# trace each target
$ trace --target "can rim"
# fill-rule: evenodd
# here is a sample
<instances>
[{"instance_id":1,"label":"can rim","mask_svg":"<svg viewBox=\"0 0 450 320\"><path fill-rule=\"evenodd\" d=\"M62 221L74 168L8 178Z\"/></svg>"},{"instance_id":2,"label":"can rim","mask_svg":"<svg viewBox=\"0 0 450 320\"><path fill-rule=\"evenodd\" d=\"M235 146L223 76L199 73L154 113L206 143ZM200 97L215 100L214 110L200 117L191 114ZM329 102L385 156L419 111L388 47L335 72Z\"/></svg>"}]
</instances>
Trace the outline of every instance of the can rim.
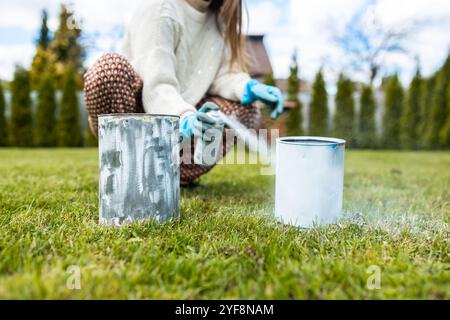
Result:
<instances>
[{"instance_id":1,"label":"can rim","mask_svg":"<svg viewBox=\"0 0 450 320\"><path fill-rule=\"evenodd\" d=\"M168 117L175 118L179 119L181 117L176 115L162 114L142 113L115 113L113 114L104 114L98 115L98 118L109 117L125 117L129 116L130 117L142 117L146 116L157 117Z\"/></svg>"},{"instance_id":2,"label":"can rim","mask_svg":"<svg viewBox=\"0 0 450 320\"><path fill-rule=\"evenodd\" d=\"M327 137L309 136L289 136L291 137L286 137L278 138L277 141L278 143L287 144L297 145L310 146L337 145L345 145L346 141L343 139Z\"/></svg>"}]
</instances>

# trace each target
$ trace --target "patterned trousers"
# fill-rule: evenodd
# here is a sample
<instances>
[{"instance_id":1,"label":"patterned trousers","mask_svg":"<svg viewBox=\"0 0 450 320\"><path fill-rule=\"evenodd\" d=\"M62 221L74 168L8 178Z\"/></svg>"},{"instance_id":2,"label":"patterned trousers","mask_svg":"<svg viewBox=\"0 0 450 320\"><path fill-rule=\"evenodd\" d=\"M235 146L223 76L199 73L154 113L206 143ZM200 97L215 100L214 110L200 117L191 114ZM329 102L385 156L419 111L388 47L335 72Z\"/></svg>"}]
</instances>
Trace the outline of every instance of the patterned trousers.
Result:
<instances>
[{"instance_id":1,"label":"patterned trousers","mask_svg":"<svg viewBox=\"0 0 450 320\"><path fill-rule=\"evenodd\" d=\"M98 127L98 115L104 114L127 113L143 113L142 94L143 82L128 61L122 56L118 54L106 54L99 59L87 72L84 77L85 93L85 103L89 117L89 123L92 131L97 137ZM243 106L237 102L228 100L217 96L207 96L195 106L198 110L205 102L210 101L218 105L221 111L227 115L235 115L247 128L256 129L260 128L262 124L262 118L259 109L251 105L247 106ZM182 185L187 185L211 170L213 166L206 167L195 165L192 158L190 164L181 163L180 176ZM224 156L227 152L233 148L235 141L225 141L226 132L224 133L223 152L221 156Z\"/></svg>"}]
</instances>

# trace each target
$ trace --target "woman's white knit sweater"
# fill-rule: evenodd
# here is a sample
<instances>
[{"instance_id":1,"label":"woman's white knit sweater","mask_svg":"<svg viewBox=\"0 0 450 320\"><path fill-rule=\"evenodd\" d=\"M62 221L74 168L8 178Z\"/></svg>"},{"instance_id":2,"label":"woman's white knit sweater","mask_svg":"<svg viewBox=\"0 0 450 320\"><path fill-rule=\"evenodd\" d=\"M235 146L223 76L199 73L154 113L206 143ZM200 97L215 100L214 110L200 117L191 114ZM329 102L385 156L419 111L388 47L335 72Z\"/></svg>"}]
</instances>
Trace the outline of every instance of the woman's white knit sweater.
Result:
<instances>
[{"instance_id":1,"label":"woman's white knit sweater","mask_svg":"<svg viewBox=\"0 0 450 320\"><path fill-rule=\"evenodd\" d=\"M184 117L196 111L194 107L206 94L218 95L224 98L237 101L241 101L245 85L249 79L249 75L236 69L230 70L229 65L230 55L222 35L217 28L214 14L208 11L202 12L195 8L184 0L144 0L133 15L124 44L123 54L130 62L143 81L143 100L144 110L148 113L177 115ZM193 2L202 0L190 0Z\"/></svg>"}]
</instances>

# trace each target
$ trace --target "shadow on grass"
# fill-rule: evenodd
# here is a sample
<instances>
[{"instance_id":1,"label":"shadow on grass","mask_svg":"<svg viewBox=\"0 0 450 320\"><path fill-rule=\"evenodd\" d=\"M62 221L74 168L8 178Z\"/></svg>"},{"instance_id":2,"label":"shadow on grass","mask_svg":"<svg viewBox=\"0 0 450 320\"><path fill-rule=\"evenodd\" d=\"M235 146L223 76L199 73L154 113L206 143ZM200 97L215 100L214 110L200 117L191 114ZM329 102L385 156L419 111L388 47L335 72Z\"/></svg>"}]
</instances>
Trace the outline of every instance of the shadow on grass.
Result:
<instances>
[{"instance_id":1,"label":"shadow on grass","mask_svg":"<svg viewBox=\"0 0 450 320\"><path fill-rule=\"evenodd\" d=\"M197 187L191 189L187 188L181 188L181 196L187 198L203 197L212 200L222 200L228 198L238 199L254 201L261 197L265 199L273 197L272 179L266 177L256 176L244 180L233 177L219 179L215 177L212 179L200 179Z\"/></svg>"}]
</instances>

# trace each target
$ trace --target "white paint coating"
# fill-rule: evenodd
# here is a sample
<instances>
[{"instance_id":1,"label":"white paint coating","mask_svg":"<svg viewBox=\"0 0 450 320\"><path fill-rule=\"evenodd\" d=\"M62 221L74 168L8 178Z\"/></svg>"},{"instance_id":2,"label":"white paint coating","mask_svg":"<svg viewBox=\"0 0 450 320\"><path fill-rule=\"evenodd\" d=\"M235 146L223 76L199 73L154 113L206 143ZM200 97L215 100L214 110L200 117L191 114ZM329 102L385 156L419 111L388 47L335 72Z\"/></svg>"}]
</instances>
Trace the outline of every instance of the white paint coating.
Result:
<instances>
[{"instance_id":1,"label":"white paint coating","mask_svg":"<svg viewBox=\"0 0 450 320\"><path fill-rule=\"evenodd\" d=\"M161 222L179 217L179 185L180 181L179 164L179 117L142 114L132 114L130 115L108 115L99 117L99 199L100 223L111 225L120 225L151 218Z\"/></svg>"},{"instance_id":2,"label":"white paint coating","mask_svg":"<svg viewBox=\"0 0 450 320\"><path fill-rule=\"evenodd\" d=\"M335 222L341 215L343 200L344 161L345 141L339 139L312 137L288 137L277 140L276 179L275 215L284 222L294 226L308 228L317 225L327 224Z\"/></svg>"}]
</instances>

